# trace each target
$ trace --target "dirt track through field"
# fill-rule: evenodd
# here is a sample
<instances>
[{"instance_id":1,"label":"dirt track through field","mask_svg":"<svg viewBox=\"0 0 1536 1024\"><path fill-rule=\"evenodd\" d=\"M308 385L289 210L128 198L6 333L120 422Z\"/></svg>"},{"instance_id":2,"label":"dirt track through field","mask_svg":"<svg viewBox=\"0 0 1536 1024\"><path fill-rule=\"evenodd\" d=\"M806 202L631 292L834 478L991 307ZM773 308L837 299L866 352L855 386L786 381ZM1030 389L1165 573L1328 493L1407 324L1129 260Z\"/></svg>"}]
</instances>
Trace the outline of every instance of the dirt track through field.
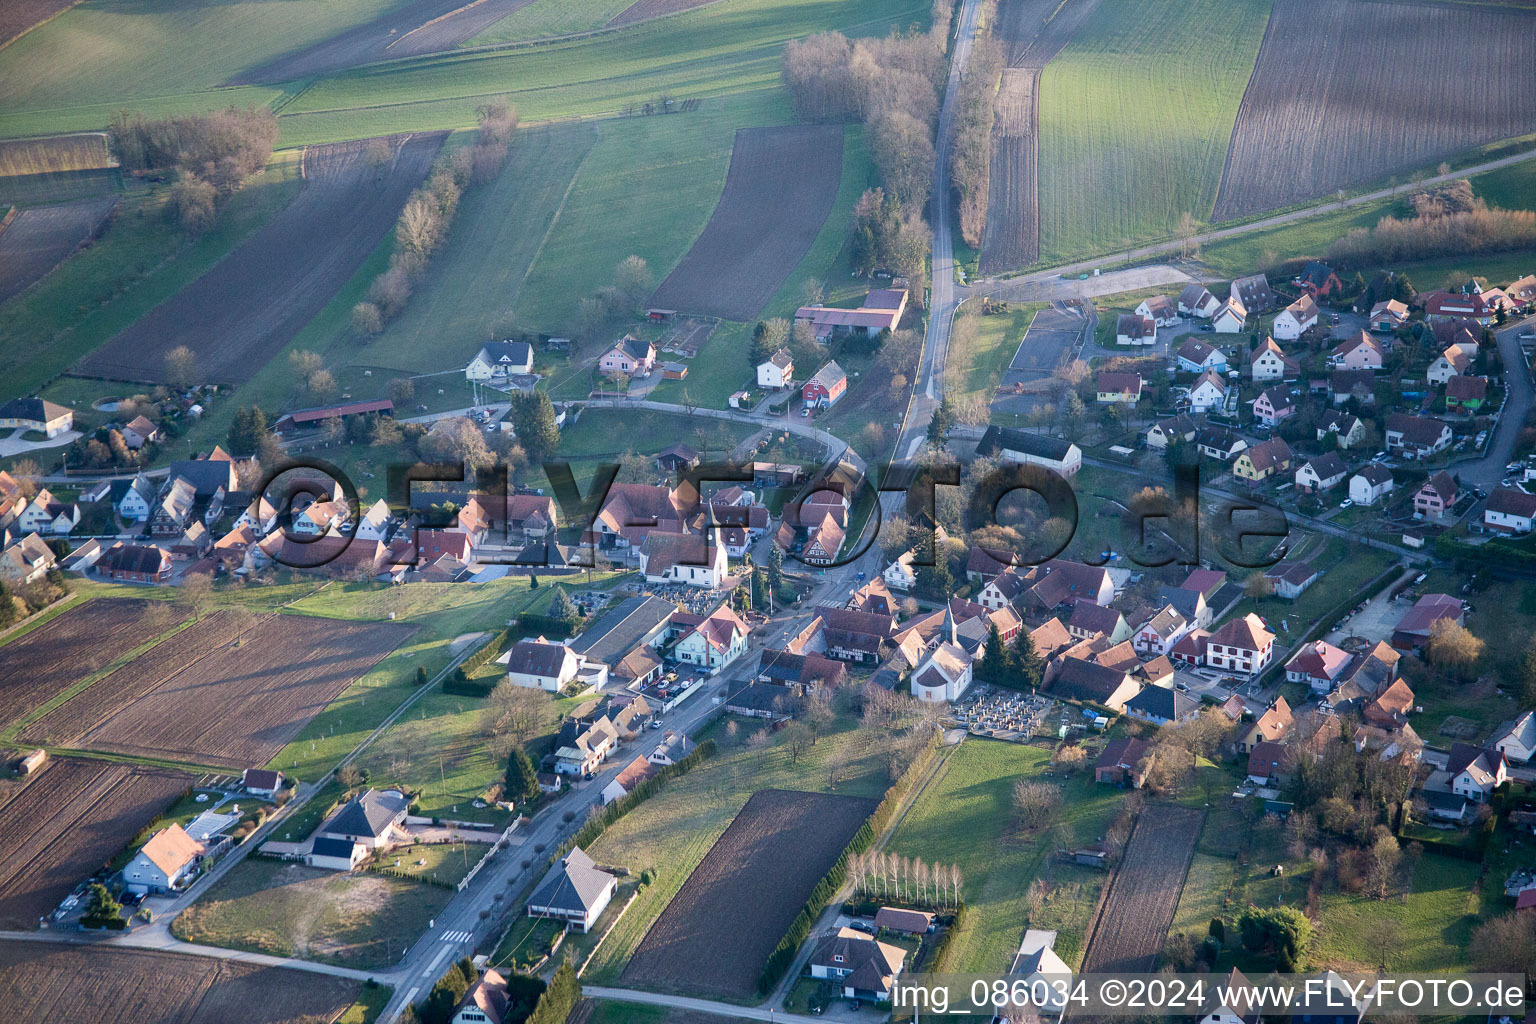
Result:
<instances>
[{"instance_id":1,"label":"dirt track through field","mask_svg":"<svg viewBox=\"0 0 1536 1024\"><path fill-rule=\"evenodd\" d=\"M366 156L367 140L307 148L303 160L306 185L295 200L204 275L156 307L81 362L76 369L84 375L151 383L166 380L166 353L183 344L195 352L195 377L203 381L238 384L256 373L320 312L392 228L408 195L424 179L447 132L389 137L393 159L374 167Z\"/></svg>"},{"instance_id":2,"label":"dirt track through field","mask_svg":"<svg viewBox=\"0 0 1536 1024\"><path fill-rule=\"evenodd\" d=\"M415 628L391 623L361 623L294 615L270 615L255 622L233 644L224 625L214 623L201 632L198 657L178 650L158 661L172 672L146 690L147 680L135 678L108 692L118 698L115 709L102 703L104 718L78 738L79 748L137 756L150 756L232 768L266 764L320 711L412 634Z\"/></svg>"},{"instance_id":3,"label":"dirt track through field","mask_svg":"<svg viewBox=\"0 0 1536 1024\"><path fill-rule=\"evenodd\" d=\"M449 51L503 18L528 5L533 0L426 0L400 6L380 18L234 76L225 84L234 85L277 83L312 77L375 62Z\"/></svg>"},{"instance_id":4,"label":"dirt track through field","mask_svg":"<svg viewBox=\"0 0 1536 1024\"><path fill-rule=\"evenodd\" d=\"M51 760L0 808L0 928L35 929L39 917L52 911L70 890L109 860L193 781L191 776L175 771L76 758L59 758Z\"/></svg>"},{"instance_id":5,"label":"dirt track through field","mask_svg":"<svg viewBox=\"0 0 1536 1024\"><path fill-rule=\"evenodd\" d=\"M45 276L82 245L97 237L116 209L118 197L114 195L83 199L72 202L22 210L0 234L0 303L17 295Z\"/></svg>"},{"instance_id":6,"label":"dirt track through field","mask_svg":"<svg viewBox=\"0 0 1536 1024\"><path fill-rule=\"evenodd\" d=\"M803 907L809 896L878 804L872 799L779 790L764 790L754 794L695 869L642 940L622 974L624 983L737 999L751 996L766 960Z\"/></svg>"},{"instance_id":7,"label":"dirt track through field","mask_svg":"<svg viewBox=\"0 0 1536 1024\"><path fill-rule=\"evenodd\" d=\"M360 983L318 973L149 950L74 946L51 942L0 942L0 1006L6 1007L6 1024L226 1024L309 1024L336 1019L357 997Z\"/></svg>"},{"instance_id":8,"label":"dirt track through field","mask_svg":"<svg viewBox=\"0 0 1536 1024\"><path fill-rule=\"evenodd\" d=\"M1039 88L1042 69L1064 48L1099 0L1000 0L996 37L1003 45L1007 64L995 105L987 217L979 263L980 271L986 275L1027 265L1039 258L1038 131Z\"/></svg>"},{"instance_id":9,"label":"dirt track through field","mask_svg":"<svg viewBox=\"0 0 1536 1024\"><path fill-rule=\"evenodd\" d=\"M811 247L826 220L838 192L842 168L843 128L837 124L738 129L723 194L699 238L650 298L649 306L737 321L755 319Z\"/></svg>"},{"instance_id":10,"label":"dirt track through field","mask_svg":"<svg viewBox=\"0 0 1536 1024\"><path fill-rule=\"evenodd\" d=\"M1204 817L1203 811L1167 804L1149 804L1141 813L1091 928L1082 967L1083 973L1151 973L1175 914Z\"/></svg>"},{"instance_id":11,"label":"dirt track through field","mask_svg":"<svg viewBox=\"0 0 1536 1024\"><path fill-rule=\"evenodd\" d=\"M1234 127L1213 220L1238 218L1384 179L1392 173L1427 167L1486 142L1536 132L1536 12L1463 4L1427 4L1301 0L1276 0Z\"/></svg>"}]
</instances>

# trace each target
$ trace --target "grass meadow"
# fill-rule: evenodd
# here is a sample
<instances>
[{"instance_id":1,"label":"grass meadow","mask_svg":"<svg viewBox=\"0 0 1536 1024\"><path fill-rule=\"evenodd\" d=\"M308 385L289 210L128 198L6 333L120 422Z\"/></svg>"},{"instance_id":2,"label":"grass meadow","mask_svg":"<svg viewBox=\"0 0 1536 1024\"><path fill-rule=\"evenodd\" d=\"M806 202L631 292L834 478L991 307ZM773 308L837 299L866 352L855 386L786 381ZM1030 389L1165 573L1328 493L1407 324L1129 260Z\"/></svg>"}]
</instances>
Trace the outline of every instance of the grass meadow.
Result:
<instances>
[{"instance_id":1,"label":"grass meadow","mask_svg":"<svg viewBox=\"0 0 1536 1024\"><path fill-rule=\"evenodd\" d=\"M467 42L467 47L551 38L601 28L632 4L633 0L533 0L533 2L489 26Z\"/></svg>"},{"instance_id":2,"label":"grass meadow","mask_svg":"<svg viewBox=\"0 0 1536 1024\"><path fill-rule=\"evenodd\" d=\"M1184 212L1206 221L1213 207L1236 114L1258 52L1271 5L1265 0L1180 0L1149 6L1126 0L1102 0L1065 49L1044 69L1039 96L1041 259L1048 264L1116 250L1171 235Z\"/></svg>"},{"instance_id":3,"label":"grass meadow","mask_svg":"<svg viewBox=\"0 0 1536 1024\"><path fill-rule=\"evenodd\" d=\"M962 892L968 908L967 919L953 939L943 970L954 972L1001 972L1007 970L1028 926L1059 930L1056 950L1070 966L1080 961L1087 925L1106 874L1091 869L1051 862L1056 847L1086 844L1103 835L1123 800L1123 790L1095 784L1088 772L1062 782L1064 801L1056 823L1043 834L1026 834L1016 827L1010 792L1016 780L1041 776L1049 767L1050 751L1042 747L971 738L961 744L901 821L887 846L890 851L930 863L959 864L964 878ZM1026 907L1026 891L1037 878L1044 880L1048 896L1032 919Z\"/></svg>"}]
</instances>

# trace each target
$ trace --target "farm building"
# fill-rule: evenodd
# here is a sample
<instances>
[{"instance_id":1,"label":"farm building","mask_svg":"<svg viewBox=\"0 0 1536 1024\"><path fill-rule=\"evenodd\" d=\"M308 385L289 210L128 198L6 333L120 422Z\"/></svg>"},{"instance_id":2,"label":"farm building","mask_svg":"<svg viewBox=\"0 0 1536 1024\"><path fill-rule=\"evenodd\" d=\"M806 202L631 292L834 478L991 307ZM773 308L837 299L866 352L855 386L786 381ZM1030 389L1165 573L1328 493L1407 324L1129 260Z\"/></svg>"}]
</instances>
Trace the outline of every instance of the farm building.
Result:
<instances>
[{"instance_id":1,"label":"farm building","mask_svg":"<svg viewBox=\"0 0 1536 1024\"><path fill-rule=\"evenodd\" d=\"M1422 595L1395 626L1391 640L1392 649L1404 653L1412 653L1424 645L1437 621L1448 620L1460 624L1465 613L1461 600L1439 592Z\"/></svg>"},{"instance_id":2,"label":"farm building","mask_svg":"<svg viewBox=\"0 0 1536 1024\"><path fill-rule=\"evenodd\" d=\"M179 824L173 823L153 835L124 868L122 874L125 886L130 892L147 894L173 891L196 872L197 866L206 849L204 845L188 835Z\"/></svg>"},{"instance_id":3,"label":"farm building","mask_svg":"<svg viewBox=\"0 0 1536 1024\"><path fill-rule=\"evenodd\" d=\"M342 421L351 416L374 414L381 415L392 415L394 407L390 399L353 402L298 410L285 414L277 420L273 427L274 432L280 434L292 434L296 429L320 427L325 421L334 418Z\"/></svg>"},{"instance_id":4,"label":"farm building","mask_svg":"<svg viewBox=\"0 0 1536 1024\"><path fill-rule=\"evenodd\" d=\"M465 374L467 381L484 382L517 374L526 374L532 372L533 360L532 346L525 342L503 341L488 343L482 346L466 367Z\"/></svg>"},{"instance_id":5,"label":"farm building","mask_svg":"<svg viewBox=\"0 0 1536 1024\"><path fill-rule=\"evenodd\" d=\"M155 546L116 542L98 559L95 567L98 574L103 578L116 582L163 583L169 581L172 570L172 560L169 553Z\"/></svg>"},{"instance_id":6,"label":"farm building","mask_svg":"<svg viewBox=\"0 0 1536 1024\"><path fill-rule=\"evenodd\" d=\"M1264 571L1264 578L1269 582L1275 596L1291 600L1298 598L1301 594L1320 578L1321 572L1308 562L1300 560L1283 560L1274 564Z\"/></svg>"},{"instance_id":7,"label":"farm building","mask_svg":"<svg viewBox=\"0 0 1536 1024\"><path fill-rule=\"evenodd\" d=\"M653 595L626 598L567 644L572 650L590 660L607 664L615 677L644 684L661 674L662 664L656 652L665 640L670 622L677 613L677 606Z\"/></svg>"},{"instance_id":8,"label":"farm building","mask_svg":"<svg viewBox=\"0 0 1536 1024\"><path fill-rule=\"evenodd\" d=\"M54 438L72 429L74 413L71 409L50 401L38 398L17 398L0 405L0 429L17 429L42 433L48 438Z\"/></svg>"},{"instance_id":9,"label":"farm building","mask_svg":"<svg viewBox=\"0 0 1536 1024\"><path fill-rule=\"evenodd\" d=\"M829 361L813 374L801 388L803 405L807 408L827 408L837 403L847 392L847 375L835 361Z\"/></svg>"},{"instance_id":10,"label":"farm building","mask_svg":"<svg viewBox=\"0 0 1536 1024\"><path fill-rule=\"evenodd\" d=\"M1080 470L1082 463L1082 451L1073 443L1054 437L994 425L989 426L978 445L977 456L997 454L1007 461L1029 465L1037 465L1065 476L1073 476Z\"/></svg>"},{"instance_id":11,"label":"farm building","mask_svg":"<svg viewBox=\"0 0 1536 1024\"><path fill-rule=\"evenodd\" d=\"M659 471L671 474L679 473L685 470L695 468L701 459L699 450L687 444L678 443L669 446L656 455L653 461Z\"/></svg>"},{"instance_id":12,"label":"farm building","mask_svg":"<svg viewBox=\"0 0 1536 1024\"><path fill-rule=\"evenodd\" d=\"M529 917L562 920L585 934L610 902L617 887L616 876L598 868L593 860L579 847L573 847L564 857L550 868L530 898L526 908Z\"/></svg>"},{"instance_id":13,"label":"farm building","mask_svg":"<svg viewBox=\"0 0 1536 1024\"><path fill-rule=\"evenodd\" d=\"M895 330L905 310L908 294L906 289L878 289L868 292L862 305L857 309L847 309L817 305L801 307L795 312L795 320L807 322L818 339L847 334L862 336L872 336L884 330Z\"/></svg>"}]
</instances>

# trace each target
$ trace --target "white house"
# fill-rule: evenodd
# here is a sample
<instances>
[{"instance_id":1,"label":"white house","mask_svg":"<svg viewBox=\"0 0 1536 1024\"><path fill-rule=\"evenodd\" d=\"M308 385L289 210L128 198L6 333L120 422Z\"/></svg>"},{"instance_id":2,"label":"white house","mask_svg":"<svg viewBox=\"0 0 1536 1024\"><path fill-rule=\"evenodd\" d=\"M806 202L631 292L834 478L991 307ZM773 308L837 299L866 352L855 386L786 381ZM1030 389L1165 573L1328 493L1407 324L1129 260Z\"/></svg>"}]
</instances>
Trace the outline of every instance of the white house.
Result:
<instances>
[{"instance_id":1,"label":"white house","mask_svg":"<svg viewBox=\"0 0 1536 1024\"><path fill-rule=\"evenodd\" d=\"M1217 333L1234 334L1242 332L1247 318L1247 312L1242 302L1237 296L1233 295L1220 305L1211 318L1212 328Z\"/></svg>"},{"instance_id":2,"label":"white house","mask_svg":"<svg viewBox=\"0 0 1536 1024\"><path fill-rule=\"evenodd\" d=\"M1075 475L1082 466L1082 452L1075 444L1062 439L1011 428L992 425L985 432L977 448L977 455L998 454L1005 460L1021 464L1037 465L1069 477Z\"/></svg>"},{"instance_id":3,"label":"white house","mask_svg":"<svg viewBox=\"0 0 1536 1024\"><path fill-rule=\"evenodd\" d=\"M654 531L648 534L638 549L640 571L649 583L681 583L709 589L719 588L727 575L727 554L723 545L711 543L701 534L677 534Z\"/></svg>"},{"instance_id":4,"label":"white house","mask_svg":"<svg viewBox=\"0 0 1536 1024\"><path fill-rule=\"evenodd\" d=\"M1132 639L1133 647L1140 655L1167 655L1174 645L1195 627L1195 623L1187 618L1172 605L1167 604L1135 629Z\"/></svg>"},{"instance_id":5,"label":"white house","mask_svg":"<svg viewBox=\"0 0 1536 1024\"><path fill-rule=\"evenodd\" d=\"M1513 721L1504 723L1494 734L1492 742L1494 749L1502 753L1507 761L1518 764L1528 763L1536 753L1536 712L1526 711Z\"/></svg>"},{"instance_id":6,"label":"white house","mask_svg":"<svg viewBox=\"0 0 1536 1024\"><path fill-rule=\"evenodd\" d=\"M915 587L915 575L913 565L915 555L914 551L910 550L903 553L882 572L882 577L891 590L909 592Z\"/></svg>"},{"instance_id":7,"label":"white house","mask_svg":"<svg viewBox=\"0 0 1536 1024\"><path fill-rule=\"evenodd\" d=\"M126 888L131 892L143 894L168 892L174 890L195 873L200 859L206 851L205 846L187 834L179 824L174 823L153 834L123 870L122 875Z\"/></svg>"},{"instance_id":8,"label":"white house","mask_svg":"<svg viewBox=\"0 0 1536 1024\"><path fill-rule=\"evenodd\" d=\"M1214 408L1219 409L1225 405L1227 392L1225 381L1214 371L1205 371L1189 390L1188 399L1190 411L1197 414L1205 413Z\"/></svg>"},{"instance_id":9,"label":"white house","mask_svg":"<svg viewBox=\"0 0 1536 1024\"><path fill-rule=\"evenodd\" d=\"M1289 305L1278 314L1273 322L1272 331L1274 337L1281 340L1296 340L1305 332L1316 325L1319 315L1319 308L1310 295L1302 294L1297 300Z\"/></svg>"},{"instance_id":10,"label":"white house","mask_svg":"<svg viewBox=\"0 0 1536 1024\"><path fill-rule=\"evenodd\" d=\"M1197 283L1191 283L1182 290L1178 300L1178 313L1185 315L1209 319L1221 305L1208 289Z\"/></svg>"},{"instance_id":11,"label":"white house","mask_svg":"<svg viewBox=\"0 0 1536 1024\"><path fill-rule=\"evenodd\" d=\"M1249 357L1249 368L1251 379L1255 382L1294 380L1299 377L1300 369L1298 361L1288 357L1272 337L1267 337L1256 346Z\"/></svg>"},{"instance_id":12,"label":"white house","mask_svg":"<svg viewBox=\"0 0 1536 1024\"><path fill-rule=\"evenodd\" d=\"M655 765L643 756L638 756L625 767L601 790L601 797L605 806L631 793L639 784L654 776L657 770Z\"/></svg>"},{"instance_id":13,"label":"white house","mask_svg":"<svg viewBox=\"0 0 1536 1024\"><path fill-rule=\"evenodd\" d=\"M483 382L516 374L526 374L531 372L533 364L533 351L531 345L524 342L503 341L486 343L466 367L465 374L467 381Z\"/></svg>"},{"instance_id":14,"label":"white house","mask_svg":"<svg viewBox=\"0 0 1536 1024\"><path fill-rule=\"evenodd\" d=\"M1258 991L1240 971L1233 968L1220 984L1211 986L1208 996L1203 1006L1204 1014L1198 1018L1196 1024L1260 1024L1260 999Z\"/></svg>"},{"instance_id":15,"label":"white house","mask_svg":"<svg viewBox=\"0 0 1536 1024\"><path fill-rule=\"evenodd\" d=\"M1452 377L1464 373L1472 364L1477 354L1477 345L1469 343L1457 343L1447 346L1429 367L1426 373L1426 378L1430 383L1443 385Z\"/></svg>"},{"instance_id":16,"label":"white house","mask_svg":"<svg viewBox=\"0 0 1536 1024\"><path fill-rule=\"evenodd\" d=\"M741 618L725 603L694 623L690 621L690 616L681 613L673 618L673 626L686 629L673 648L672 657L679 662L696 665L715 672L729 665L746 650L749 629Z\"/></svg>"},{"instance_id":17,"label":"white house","mask_svg":"<svg viewBox=\"0 0 1536 1024\"><path fill-rule=\"evenodd\" d=\"M1307 459L1295 473L1294 481L1298 490L1308 493L1332 489L1343 481L1349 472L1347 467L1337 452L1329 452L1324 455Z\"/></svg>"},{"instance_id":18,"label":"white house","mask_svg":"<svg viewBox=\"0 0 1536 1024\"><path fill-rule=\"evenodd\" d=\"M1054 950L1056 931L1027 929L1008 973L1017 977L1020 990L1041 1015L1059 1016L1065 1008L1072 991L1072 971Z\"/></svg>"},{"instance_id":19,"label":"white house","mask_svg":"<svg viewBox=\"0 0 1536 1024\"><path fill-rule=\"evenodd\" d=\"M1484 515L1484 523L1490 529L1505 533L1529 534L1536 523L1536 496L1514 487L1500 487L1493 492L1488 499Z\"/></svg>"},{"instance_id":20,"label":"white house","mask_svg":"<svg viewBox=\"0 0 1536 1024\"><path fill-rule=\"evenodd\" d=\"M409 802L403 794L394 790L377 790L370 788L351 800L322 825L315 837L328 836L356 841L372 851L390 846L400 835L399 828L408 810Z\"/></svg>"},{"instance_id":21,"label":"white house","mask_svg":"<svg viewBox=\"0 0 1536 1024\"><path fill-rule=\"evenodd\" d=\"M608 666L601 662L592 661L563 644L552 643L541 637L521 640L498 659L498 663L506 665L508 682L515 686L541 689L554 694L579 679L599 688L606 683Z\"/></svg>"},{"instance_id":22,"label":"white house","mask_svg":"<svg viewBox=\"0 0 1536 1024\"><path fill-rule=\"evenodd\" d=\"M47 488L42 488L21 513L16 522L17 527L21 532L56 536L69 534L81 519L78 503L58 501Z\"/></svg>"},{"instance_id":23,"label":"white house","mask_svg":"<svg viewBox=\"0 0 1536 1024\"><path fill-rule=\"evenodd\" d=\"M353 537L357 541L386 541L393 521L392 514L385 500L381 498L363 512L358 521Z\"/></svg>"},{"instance_id":24,"label":"white house","mask_svg":"<svg viewBox=\"0 0 1536 1024\"><path fill-rule=\"evenodd\" d=\"M132 481L122 495L117 504L118 515L131 522L142 522L148 519L152 505L158 493L158 488L145 474L139 473Z\"/></svg>"},{"instance_id":25,"label":"white house","mask_svg":"<svg viewBox=\"0 0 1536 1024\"><path fill-rule=\"evenodd\" d=\"M962 696L972 680L972 657L958 644L952 612L946 609L945 627L941 632L942 641L911 671L911 694L920 701L928 703L952 702Z\"/></svg>"},{"instance_id":26,"label":"white house","mask_svg":"<svg viewBox=\"0 0 1536 1024\"><path fill-rule=\"evenodd\" d=\"M1123 346L1146 346L1155 344L1157 324L1152 318L1133 313L1118 315L1116 327L1116 344Z\"/></svg>"},{"instance_id":27,"label":"white house","mask_svg":"<svg viewBox=\"0 0 1536 1024\"><path fill-rule=\"evenodd\" d=\"M794 367L792 355L787 348L780 348L756 368L756 373L758 386L763 388L784 389L792 386Z\"/></svg>"},{"instance_id":28,"label":"white house","mask_svg":"<svg viewBox=\"0 0 1536 1024\"><path fill-rule=\"evenodd\" d=\"M271 799L283 787L284 777L281 771L265 769L249 768L243 771L241 789L251 794L265 799Z\"/></svg>"},{"instance_id":29,"label":"white house","mask_svg":"<svg viewBox=\"0 0 1536 1024\"><path fill-rule=\"evenodd\" d=\"M1394 480L1390 471L1380 464L1372 463L1362 468L1350 478L1349 487L1350 498L1356 504L1369 506L1373 505L1394 489Z\"/></svg>"},{"instance_id":30,"label":"white house","mask_svg":"<svg viewBox=\"0 0 1536 1024\"><path fill-rule=\"evenodd\" d=\"M1446 770L1451 778L1452 792L1473 802L1484 803L1489 799L1496 788L1508 779L1506 756L1501 751L1487 749L1463 743L1454 743L1447 760Z\"/></svg>"},{"instance_id":31,"label":"white house","mask_svg":"<svg viewBox=\"0 0 1536 1024\"><path fill-rule=\"evenodd\" d=\"M1247 676L1257 675L1271 662L1274 652L1274 635L1267 630L1257 615L1250 613L1242 617L1230 620L1209 636L1206 647L1206 664L1213 668Z\"/></svg>"},{"instance_id":32,"label":"white house","mask_svg":"<svg viewBox=\"0 0 1536 1024\"><path fill-rule=\"evenodd\" d=\"M588 931L609 904L617 887L617 878L612 874L597 868L594 861L579 847L573 847L562 859L551 867L531 896L527 905L527 916L567 921L568 925L584 933Z\"/></svg>"},{"instance_id":33,"label":"white house","mask_svg":"<svg viewBox=\"0 0 1536 1024\"><path fill-rule=\"evenodd\" d=\"M352 871L369 856L369 848L354 840L327 836L318 836L312 841L310 853L305 856L305 863L309 866L325 870L342 871Z\"/></svg>"},{"instance_id":34,"label":"white house","mask_svg":"<svg viewBox=\"0 0 1536 1024\"><path fill-rule=\"evenodd\" d=\"M1335 442L1340 449L1348 449L1357 445L1366 439L1366 429L1362 420L1358 417L1340 410L1332 409L1323 413L1316 422L1315 440L1321 442L1331 433L1335 435Z\"/></svg>"},{"instance_id":35,"label":"white house","mask_svg":"<svg viewBox=\"0 0 1536 1024\"><path fill-rule=\"evenodd\" d=\"M42 433L48 438L54 438L72 429L73 423L73 411L56 403L38 398L17 398L0 405L0 429L18 428L22 430Z\"/></svg>"},{"instance_id":36,"label":"white house","mask_svg":"<svg viewBox=\"0 0 1536 1024\"><path fill-rule=\"evenodd\" d=\"M1136 315L1153 321L1157 327L1165 327L1177 324L1179 317L1179 311L1175 302L1164 295L1157 295L1142 301L1134 310Z\"/></svg>"}]
</instances>

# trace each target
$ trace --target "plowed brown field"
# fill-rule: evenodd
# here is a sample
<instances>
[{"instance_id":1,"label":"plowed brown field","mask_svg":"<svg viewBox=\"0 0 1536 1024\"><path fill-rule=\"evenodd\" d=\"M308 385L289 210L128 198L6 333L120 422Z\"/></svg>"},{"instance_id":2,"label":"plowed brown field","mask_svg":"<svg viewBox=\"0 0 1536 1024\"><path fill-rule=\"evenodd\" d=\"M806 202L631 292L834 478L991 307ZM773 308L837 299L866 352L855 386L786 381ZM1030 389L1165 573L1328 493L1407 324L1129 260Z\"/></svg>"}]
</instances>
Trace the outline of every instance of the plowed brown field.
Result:
<instances>
[{"instance_id":1,"label":"plowed brown field","mask_svg":"<svg viewBox=\"0 0 1536 1024\"><path fill-rule=\"evenodd\" d=\"M22 210L0 234L0 303L11 298L48 274L61 262L83 245L97 237L116 209L118 197L114 195L78 200L71 202Z\"/></svg>"},{"instance_id":2,"label":"plowed brown field","mask_svg":"<svg viewBox=\"0 0 1536 1024\"><path fill-rule=\"evenodd\" d=\"M40 917L51 912L73 887L100 868L194 781L189 774L110 762L61 757L51 760L0 808L0 928L35 928Z\"/></svg>"},{"instance_id":3,"label":"plowed brown field","mask_svg":"<svg viewBox=\"0 0 1536 1024\"><path fill-rule=\"evenodd\" d=\"M1396 171L1422 168L1485 143L1536 130L1536 12L1489 5L1277 0L1235 124L1213 218L1218 221L1249 215L1384 179Z\"/></svg>"},{"instance_id":4,"label":"plowed brown field","mask_svg":"<svg viewBox=\"0 0 1536 1024\"><path fill-rule=\"evenodd\" d=\"M1082 969L1084 973L1150 973L1173 919L1203 821L1203 812L1173 805L1151 804L1142 811L1092 927Z\"/></svg>"}]
</instances>

